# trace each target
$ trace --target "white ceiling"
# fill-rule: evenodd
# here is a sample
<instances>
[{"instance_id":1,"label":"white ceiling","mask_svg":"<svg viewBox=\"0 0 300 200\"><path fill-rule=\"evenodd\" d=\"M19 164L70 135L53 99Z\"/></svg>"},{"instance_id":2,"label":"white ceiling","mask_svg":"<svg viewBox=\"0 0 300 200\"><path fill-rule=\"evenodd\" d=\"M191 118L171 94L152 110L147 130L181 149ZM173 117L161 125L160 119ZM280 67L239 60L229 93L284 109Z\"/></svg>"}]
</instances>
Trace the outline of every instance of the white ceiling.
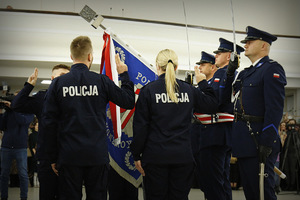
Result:
<instances>
[{"instance_id":1,"label":"white ceiling","mask_svg":"<svg viewBox=\"0 0 300 200\"><path fill-rule=\"evenodd\" d=\"M33 71L34 67L38 67L40 80L50 78L51 68L58 63L65 63L72 65L69 56L69 44L77 35L86 35L91 38L94 46L94 63L92 70L99 71L99 67L103 43L102 38L103 31L101 28L95 29L79 16L72 15L72 13L78 13L86 4L98 13L105 16L131 18L185 24L185 20L182 1L175 0L51 0L0 0L0 7L0 60L0 84L5 82L14 89L21 89L27 78ZM182 26L166 25L155 23L137 22L126 20L106 18L103 22L104 27L111 27L113 32L135 49L149 62L153 64L157 53L164 48L170 48L175 50L179 57L179 68L186 71L200 59L201 51L211 53L219 47L219 36L232 41L234 36L228 31L232 30L232 20L230 0L185 0L186 16L187 23L198 28L188 28L190 54L188 50L186 28ZM283 1L275 0L232 0L234 11L235 21L237 43L242 46L240 42L245 36L245 28L249 25L259 28L279 36L277 41L272 45L270 57L280 63L285 68L288 79L288 88L299 88L300 84L300 0L287 0ZM241 68L247 67L252 63L242 54ZM19 10L28 10L51 11L49 14L21 12ZM53 12L69 12L71 15L53 14ZM7 5L11 5L15 10L6 10ZM49 87L38 84L36 89ZM183 77L184 71L180 71L179 77Z\"/></svg>"}]
</instances>

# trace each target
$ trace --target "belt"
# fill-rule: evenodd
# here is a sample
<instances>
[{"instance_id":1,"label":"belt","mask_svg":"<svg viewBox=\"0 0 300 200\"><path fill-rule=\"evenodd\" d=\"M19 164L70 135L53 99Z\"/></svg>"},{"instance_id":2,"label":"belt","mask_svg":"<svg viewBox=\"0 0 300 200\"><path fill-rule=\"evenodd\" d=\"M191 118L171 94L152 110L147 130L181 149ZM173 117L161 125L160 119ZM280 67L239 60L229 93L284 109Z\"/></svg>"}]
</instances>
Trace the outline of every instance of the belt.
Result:
<instances>
[{"instance_id":1,"label":"belt","mask_svg":"<svg viewBox=\"0 0 300 200\"><path fill-rule=\"evenodd\" d=\"M253 122L264 122L264 117L260 116L247 115L235 112L234 114L236 122L237 121Z\"/></svg>"},{"instance_id":2,"label":"belt","mask_svg":"<svg viewBox=\"0 0 300 200\"><path fill-rule=\"evenodd\" d=\"M208 114L194 113L194 115L198 121L199 120L202 124L211 124L227 122L233 122L234 118L234 114L224 113Z\"/></svg>"}]
</instances>

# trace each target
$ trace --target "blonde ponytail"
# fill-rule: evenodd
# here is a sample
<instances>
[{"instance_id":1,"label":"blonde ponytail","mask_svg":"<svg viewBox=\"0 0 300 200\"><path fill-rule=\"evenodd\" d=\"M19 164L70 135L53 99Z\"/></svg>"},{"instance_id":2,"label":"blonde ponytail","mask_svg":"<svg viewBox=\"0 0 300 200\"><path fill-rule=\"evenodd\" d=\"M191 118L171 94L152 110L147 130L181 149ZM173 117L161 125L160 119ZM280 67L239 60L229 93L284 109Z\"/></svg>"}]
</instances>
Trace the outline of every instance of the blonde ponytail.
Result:
<instances>
[{"instance_id":1,"label":"blonde ponytail","mask_svg":"<svg viewBox=\"0 0 300 200\"><path fill-rule=\"evenodd\" d=\"M176 80L175 69L178 65L178 58L176 54L173 50L167 49L160 51L156 59L156 63L164 72L165 70L165 80L166 90L168 95L171 100L177 104L178 103L178 99L176 94L178 91L178 84Z\"/></svg>"},{"instance_id":2,"label":"blonde ponytail","mask_svg":"<svg viewBox=\"0 0 300 200\"><path fill-rule=\"evenodd\" d=\"M178 103L178 99L176 93L177 91L178 93L178 84L176 80L175 71L173 63L169 62L168 63L166 69L165 79L166 89L168 95L173 102Z\"/></svg>"}]
</instances>

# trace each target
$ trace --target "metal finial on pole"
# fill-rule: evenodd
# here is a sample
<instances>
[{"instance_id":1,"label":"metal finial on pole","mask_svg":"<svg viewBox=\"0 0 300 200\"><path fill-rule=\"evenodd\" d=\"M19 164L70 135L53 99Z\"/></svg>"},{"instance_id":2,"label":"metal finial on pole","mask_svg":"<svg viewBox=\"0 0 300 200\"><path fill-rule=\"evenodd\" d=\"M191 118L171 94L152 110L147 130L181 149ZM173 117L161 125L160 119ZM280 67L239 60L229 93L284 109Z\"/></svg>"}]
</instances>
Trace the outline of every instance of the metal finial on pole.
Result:
<instances>
[{"instance_id":1,"label":"metal finial on pole","mask_svg":"<svg viewBox=\"0 0 300 200\"><path fill-rule=\"evenodd\" d=\"M231 54L231 60L234 61L234 53L235 55L237 51L236 50L236 39L235 28L234 13L232 0L230 0L231 4L232 21L233 27L233 38L234 50Z\"/></svg>"},{"instance_id":2,"label":"metal finial on pole","mask_svg":"<svg viewBox=\"0 0 300 200\"><path fill-rule=\"evenodd\" d=\"M100 26L102 29L106 30L106 27L105 27L101 24L104 19L101 15L99 15L93 10L88 6L86 4L79 14L82 17L88 22L90 23L93 19L93 21L91 25L92 26L96 29Z\"/></svg>"}]
</instances>

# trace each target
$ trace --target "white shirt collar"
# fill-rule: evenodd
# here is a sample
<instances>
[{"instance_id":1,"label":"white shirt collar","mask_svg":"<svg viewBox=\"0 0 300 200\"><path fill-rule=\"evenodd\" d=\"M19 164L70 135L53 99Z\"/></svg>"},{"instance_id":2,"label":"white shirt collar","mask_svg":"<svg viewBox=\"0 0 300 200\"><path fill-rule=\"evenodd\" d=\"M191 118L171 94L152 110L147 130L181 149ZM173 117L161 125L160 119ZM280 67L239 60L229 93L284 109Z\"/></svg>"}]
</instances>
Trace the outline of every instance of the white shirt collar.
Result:
<instances>
[{"instance_id":1,"label":"white shirt collar","mask_svg":"<svg viewBox=\"0 0 300 200\"><path fill-rule=\"evenodd\" d=\"M258 65L257 64L263 57L255 61L252 65L254 66Z\"/></svg>"}]
</instances>

